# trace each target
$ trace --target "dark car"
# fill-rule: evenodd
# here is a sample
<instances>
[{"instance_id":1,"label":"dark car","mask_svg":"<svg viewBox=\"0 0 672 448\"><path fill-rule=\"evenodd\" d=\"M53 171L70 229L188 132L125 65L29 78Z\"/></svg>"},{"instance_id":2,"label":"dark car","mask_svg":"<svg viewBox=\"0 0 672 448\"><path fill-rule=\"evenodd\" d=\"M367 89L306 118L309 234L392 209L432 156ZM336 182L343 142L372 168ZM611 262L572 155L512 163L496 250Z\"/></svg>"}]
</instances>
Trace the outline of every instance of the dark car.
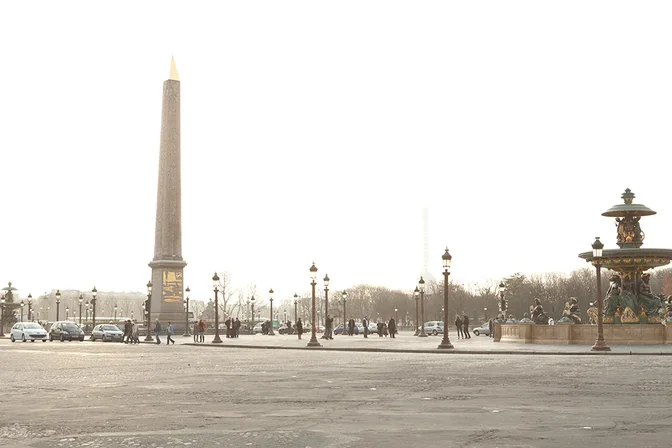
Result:
<instances>
[{"instance_id":1,"label":"dark car","mask_svg":"<svg viewBox=\"0 0 672 448\"><path fill-rule=\"evenodd\" d=\"M84 341L85 336L84 331L73 322L67 321L59 321L53 323L49 331L49 341L57 340L64 341L66 340L71 341L75 340Z\"/></svg>"},{"instance_id":2,"label":"dark car","mask_svg":"<svg viewBox=\"0 0 672 448\"><path fill-rule=\"evenodd\" d=\"M334 329L334 334L337 335L343 334L343 325L341 324ZM353 334L355 335L359 335L360 329L358 325L355 325L354 328ZM346 335L348 334L347 329L345 333Z\"/></svg>"}]
</instances>

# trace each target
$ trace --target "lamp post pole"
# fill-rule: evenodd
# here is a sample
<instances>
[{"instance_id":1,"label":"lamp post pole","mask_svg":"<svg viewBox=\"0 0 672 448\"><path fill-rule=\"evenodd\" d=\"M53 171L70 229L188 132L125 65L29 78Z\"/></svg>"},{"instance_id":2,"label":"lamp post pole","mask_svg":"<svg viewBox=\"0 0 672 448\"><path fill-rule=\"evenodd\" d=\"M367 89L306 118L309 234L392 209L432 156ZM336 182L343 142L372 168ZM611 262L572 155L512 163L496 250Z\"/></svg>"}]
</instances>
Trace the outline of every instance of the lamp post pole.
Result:
<instances>
[{"instance_id":1,"label":"lamp post pole","mask_svg":"<svg viewBox=\"0 0 672 448\"><path fill-rule=\"evenodd\" d=\"M294 299L294 310L295 318L294 322L296 325L296 323L298 319L298 296L295 292Z\"/></svg>"},{"instance_id":2,"label":"lamp post pole","mask_svg":"<svg viewBox=\"0 0 672 448\"><path fill-rule=\"evenodd\" d=\"M219 278L217 274L215 273L212 279L213 283L213 288L215 296L215 301L214 305L215 309L215 337L211 343L221 343L223 342L219 334L219 325L218 302L218 290Z\"/></svg>"},{"instance_id":3,"label":"lamp post pole","mask_svg":"<svg viewBox=\"0 0 672 448\"><path fill-rule=\"evenodd\" d=\"M602 252L604 245L597 236L596 241L592 244L594 260L594 264L596 268L597 284L598 306L598 315L597 317L598 333L597 339L591 349L593 351L610 351L611 349L604 340L603 329L603 298L601 288L601 262Z\"/></svg>"},{"instance_id":4,"label":"lamp post pole","mask_svg":"<svg viewBox=\"0 0 672 448\"><path fill-rule=\"evenodd\" d=\"M117 312L118 308L116 304L114 306L114 320L116 324L117 318ZM81 311L80 312L81 314Z\"/></svg>"},{"instance_id":5,"label":"lamp post pole","mask_svg":"<svg viewBox=\"0 0 672 448\"><path fill-rule=\"evenodd\" d=\"M187 337L191 336L190 332L189 315L189 306L190 296L189 298L190 289L188 286L185 291L187 294L185 301L184 299L185 307L185 331L183 335L183 337Z\"/></svg>"},{"instance_id":6,"label":"lamp post pole","mask_svg":"<svg viewBox=\"0 0 672 448\"><path fill-rule=\"evenodd\" d=\"M287 312L286 307L283 314L283 320L286 326L287 320Z\"/></svg>"},{"instance_id":7,"label":"lamp post pole","mask_svg":"<svg viewBox=\"0 0 672 448\"><path fill-rule=\"evenodd\" d=\"M343 311L343 335L346 335L347 327L347 318L346 309L347 295L347 291L343 291L342 293Z\"/></svg>"},{"instance_id":8,"label":"lamp post pole","mask_svg":"<svg viewBox=\"0 0 672 448\"><path fill-rule=\"evenodd\" d=\"M324 291L325 293L325 306L324 313L325 331L322 336L321 339L327 339L326 321L328 318L329 313L328 312L328 293L329 289L328 287L330 279L329 280L328 274L325 274L325 276L323 280L325 285Z\"/></svg>"},{"instance_id":9,"label":"lamp post pole","mask_svg":"<svg viewBox=\"0 0 672 448\"><path fill-rule=\"evenodd\" d=\"M425 286L425 282L422 276L419 281L418 285L420 293L420 303L421 313L420 332L419 337L429 337L425 332L424 325L425 318L424 307L424 298Z\"/></svg>"},{"instance_id":10,"label":"lamp post pole","mask_svg":"<svg viewBox=\"0 0 672 448\"><path fill-rule=\"evenodd\" d=\"M34 318L32 310L32 294L29 293L28 298L28 311L27 320L30 322L34 320Z\"/></svg>"},{"instance_id":11,"label":"lamp post pole","mask_svg":"<svg viewBox=\"0 0 672 448\"><path fill-rule=\"evenodd\" d=\"M311 338L306 347L317 347L321 346L316 337L316 299L315 288L316 284L315 280L317 273L317 269L314 262L310 268L311 283L312 293L312 302L311 325Z\"/></svg>"},{"instance_id":12,"label":"lamp post pole","mask_svg":"<svg viewBox=\"0 0 672 448\"><path fill-rule=\"evenodd\" d=\"M151 306L152 290L153 286L150 279L146 286L147 288L147 298L145 308L145 314L147 318L147 333L146 338L143 340L147 342L155 341L151 335ZM94 320L95 322L95 305L93 305L93 310Z\"/></svg>"},{"instance_id":13,"label":"lamp post pole","mask_svg":"<svg viewBox=\"0 0 672 448\"><path fill-rule=\"evenodd\" d=\"M449 282L450 268L452 257L449 253L448 248L447 248L442 256L444 272L444 303L443 308L444 332L442 341L438 347L438 349L454 349L454 347L450 341L449 337L448 320L449 311L448 313L449 293Z\"/></svg>"},{"instance_id":14,"label":"lamp post pole","mask_svg":"<svg viewBox=\"0 0 672 448\"><path fill-rule=\"evenodd\" d=\"M251 318L252 316L252 324L250 330L254 336L255 317L254 310L254 303L255 299L253 295L250 300L251 304L251 309L252 313Z\"/></svg>"},{"instance_id":15,"label":"lamp post pole","mask_svg":"<svg viewBox=\"0 0 672 448\"><path fill-rule=\"evenodd\" d=\"M270 298L269 297L270 305L270 327L268 333L268 335L275 335L274 331L273 330L273 321L274 323L273 316L273 296L274 292L272 288L269 290L269 294Z\"/></svg>"},{"instance_id":16,"label":"lamp post pole","mask_svg":"<svg viewBox=\"0 0 672 448\"><path fill-rule=\"evenodd\" d=\"M92 290L92 295L93 297L91 301L92 305L92 326L95 327L96 325L96 306L97 298L96 300L97 294L97 290L95 286ZM148 321L148 329L149 327L149 319ZM149 331L148 334L149 336Z\"/></svg>"},{"instance_id":17,"label":"lamp post pole","mask_svg":"<svg viewBox=\"0 0 672 448\"><path fill-rule=\"evenodd\" d=\"M414 336L419 336L420 332L419 323L419 290L417 286L416 287L414 291L415 307L415 324L416 328L414 334Z\"/></svg>"},{"instance_id":18,"label":"lamp post pole","mask_svg":"<svg viewBox=\"0 0 672 448\"><path fill-rule=\"evenodd\" d=\"M4 331L3 331L5 315L4 313L5 309L5 300L4 296L0 298L0 337L4 337Z\"/></svg>"},{"instance_id":19,"label":"lamp post pole","mask_svg":"<svg viewBox=\"0 0 672 448\"><path fill-rule=\"evenodd\" d=\"M56 321L59 321L60 319L60 312L59 314L60 308L60 303L61 295L60 290L57 290L56 294L55 292L56 300Z\"/></svg>"},{"instance_id":20,"label":"lamp post pole","mask_svg":"<svg viewBox=\"0 0 672 448\"><path fill-rule=\"evenodd\" d=\"M82 310L83 300L83 296L81 293L78 300L79 304L79 323L81 327L82 321ZM115 315L115 319L116 321L116 317Z\"/></svg>"}]
</instances>

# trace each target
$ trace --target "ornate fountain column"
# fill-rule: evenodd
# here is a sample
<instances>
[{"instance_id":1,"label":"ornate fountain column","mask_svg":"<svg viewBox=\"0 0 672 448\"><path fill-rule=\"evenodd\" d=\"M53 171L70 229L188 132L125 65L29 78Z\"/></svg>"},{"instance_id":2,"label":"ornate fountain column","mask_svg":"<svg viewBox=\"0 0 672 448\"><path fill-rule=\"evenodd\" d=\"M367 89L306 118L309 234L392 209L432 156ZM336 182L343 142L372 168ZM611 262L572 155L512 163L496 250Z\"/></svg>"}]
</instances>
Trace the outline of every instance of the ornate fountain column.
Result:
<instances>
[{"instance_id":1,"label":"ornate fountain column","mask_svg":"<svg viewBox=\"0 0 672 448\"><path fill-rule=\"evenodd\" d=\"M181 232L181 179L180 110L180 83L174 60L172 58L169 79L163 83L163 93L159 165L154 256L149 265L152 269L152 282L153 286L150 321L152 325L156 318L160 319L164 328L168 321L172 322L176 332L185 330L182 326L184 322L183 297L183 268L188 264L182 259Z\"/></svg>"}]
</instances>

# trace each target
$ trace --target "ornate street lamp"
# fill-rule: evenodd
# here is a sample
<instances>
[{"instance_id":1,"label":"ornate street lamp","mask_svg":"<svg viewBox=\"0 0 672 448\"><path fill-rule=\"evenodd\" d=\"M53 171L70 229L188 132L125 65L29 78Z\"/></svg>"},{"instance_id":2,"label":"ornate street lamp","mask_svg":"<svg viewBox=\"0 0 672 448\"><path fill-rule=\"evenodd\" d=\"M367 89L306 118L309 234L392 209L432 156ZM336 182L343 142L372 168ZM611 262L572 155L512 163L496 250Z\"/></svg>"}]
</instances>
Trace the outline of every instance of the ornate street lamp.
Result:
<instances>
[{"instance_id":1,"label":"ornate street lamp","mask_svg":"<svg viewBox=\"0 0 672 448\"><path fill-rule=\"evenodd\" d=\"M268 335L275 335L274 331L273 330L273 296L274 292L272 288L269 290L270 310L270 327L268 333Z\"/></svg>"},{"instance_id":2,"label":"ornate street lamp","mask_svg":"<svg viewBox=\"0 0 672 448\"><path fill-rule=\"evenodd\" d=\"M118 307L115 303L114 308L114 320L116 323L117 319L117 313ZM81 311L80 309L80 313L81 315Z\"/></svg>"},{"instance_id":3,"label":"ornate street lamp","mask_svg":"<svg viewBox=\"0 0 672 448\"><path fill-rule=\"evenodd\" d=\"M346 330L347 318L346 311L347 291L343 291L342 293L343 313L343 335L346 335Z\"/></svg>"},{"instance_id":4,"label":"ornate street lamp","mask_svg":"<svg viewBox=\"0 0 672 448\"><path fill-rule=\"evenodd\" d=\"M324 317L325 327L325 331L322 336L321 339L326 339L327 335L326 328L326 320L328 317L328 293L329 289L328 287L330 280L327 273L325 276L323 280L324 281L325 303ZM319 323L319 318L318 321Z\"/></svg>"},{"instance_id":5,"label":"ornate street lamp","mask_svg":"<svg viewBox=\"0 0 672 448\"><path fill-rule=\"evenodd\" d=\"M253 335L254 333L255 320L254 307L254 303L255 299L253 295L250 299L251 305L251 309L252 315L251 313L252 321L252 325L250 329Z\"/></svg>"},{"instance_id":6,"label":"ornate street lamp","mask_svg":"<svg viewBox=\"0 0 672 448\"><path fill-rule=\"evenodd\" d=\"M221 343L223 342L219 334L219 326L218 303L218 289L220 277L215 273L212 279L213 283L213 289L215 296L215 301L214 305L215 309L215 337L211 343Z\"/></svg>"},{"instance_id":7,"label":"ornate street lamp","mask_svg":"<svg viewBox=\"0 0 672 448\"><path fill-rule=\"evenodd\" d=\"M185 312L185 331L183 335L183 337L187 337L191 336L190 330L189 315L189 308L190 296L189 298L190 289L188 286L185 291L187 295L185 299L184 298Z\"/></svg>"},{"instance_id":8,"label":"ornate street lamp","mask_svg":"<svg viewBox=\"0 0 672 448\"><path fill-rule=\"evenodd\" d=\"M57 290L56 294L55 292L56 302L56 321L59 321L60 319L60 312L59 314L61 295L60 290Z\"/></svg>"},{"instance_id":9,"label":"ornate street lamp","mask_svg":"<svg viewBox=\"0 0 672 448\"><path fill-rule=\"evenodd\" d=\"M316 337L316 302L315 289L316 283L315 281L318 269L316 267L314 262L310 268L311 287L312 289L312 298L311 331L311 338L306 347L317 347L321 346Z\"/></svg>"},{"instance_id":10,"label":"ornate street lamp","mask_svg":"<svg viewBox=\"0 0 672 448\"><path fill-rule=\"evenodd\" d=\"M91 292L92 294L92 301L91 299L92 307L92 324L94 328L96 325L96 306L97 298L96 300L97 294L97 290L95 286L94 286ZM149 324L148 327L149 329ZM149 331L148 334L149 336Z\"/></svg>"},{"instance_id":11,"label":"ornate street lamp","mask_svg":"<svg viewBox=\"0 0 672 448\"><path fill-rule=\"evenodd\" d=\"M415 317L416 331L414 332L414 336L419 336L420 332L419 321L419 290L417 286L416 286L414 291L413 293L415 301Z\"/></svg>"},{"instance_id":12,"label":"ornate street lamp","mask_svg":"<svg viewBox=\"0 0 672 448\"><path fill-rule=\"evenodd\" d=\"M449 279L452 256L451 256L447 247L442 257L444 273L444 300L443 309L444 331L442 342L440 344L437 348L440 349L454 349L454 347L450 341L449 336L449 327L448 323L449 315Z\"/></svg>"},{"instance_id":13,"label":"ornate street lamp","mask_svg":"<svg viewBox=\"0 0 672 448\"><path fill-rule=\"evenodd\" d=\"M147 299L144 305L144 314L146 317L146 323L147 333L145 341L155 341L151 335L151 303L153 286L150 279L146 285L147 291ZM95 316L95 305L93 306L94 312L94 318Z\"/></svg>"},{"instance_id":14,"label":"ornate street lamp","mask_svg":"<svg viewBox=\"0 0 672 448\"><path fill-rule=\"evenodd\" d=\"M420 326L421 330L419 336L420 337L429 337L425 332L424 327L425 316L424 309L424 300L425 286L425 282L422 275L418 283L418 288L420 292L420 297L421 319Z\"/></svg>"},{"instance_id":15,"label":"ornate street lamp","mask_svg":"<svg viewBox=\"0 0 672 448\"><path fill-rule=\"evenodd\" d=\"M81 293L78 300L79 304L79 323L81 327L82 319L82 307L84 299L82 294ZM116 314L115 316L115 321L116 319ZM116 308L116 305L115 306Z\"/></svg>"},{"instance_id":16,"label":"ornate street lamp","mask_svg":"<svg viewBox=\"0 0 672 448\"><path fill-rule=\"evenodd\" d=\"M502 314L502 318L505 322L506 320L506 312L508 308L508 306L507 301L505 296L506 290L506 286L505 284L502 280L499 285L499 309Z\"/></svg>"},{"instance_id":17,"label":"ornate street lamp","mask_svg":"<svg viewBox=\"0 0 672 448\"><path fill-rule=\"evenodd\" d=\"M28 298L27 296L28 304L28 312L27 319L29 322L34 320L34 318L32 310L32 296L29 292Z\"/></svg>"},{"instance_id":18,"label":"ornate street lamp","mask_svg":"<svg viewBox=\"0 0 672 448\"><path fill-rule=\"evenodd\" d=\"M296 323L298 319L298 296L295 292L294 297L294 302L295 319L294 323L296 324Z\"/></svg>"},{"instance_id":19,"label":"ornate street lamp","mask_svg":"<svg viewBox=\"0 0 672 448\"><path fill-rule=\"evenodd\" d=\"M602 253L604 245L597 236L595 241L592 245L593 253L593 263L596 268L597 283L598 309L597 321L598 329L598 334L597 339L591 349L593 351L610 351L611 349L604 340L603 329L603 298L601 288L601 263Z\"/></svg>"},{"instance_id":20,"label":"ornate street lamp","mask_svg":"<svg viewBox=\"0 0 672 448\"><path fill-rule=\"evenodd\" d=\"M3 295L1 298L0 296L0 337L4 337L4 331L3 331L5 316L4 311L5 313L5 305L6 301Z\"/></svg>"}]
</instances>

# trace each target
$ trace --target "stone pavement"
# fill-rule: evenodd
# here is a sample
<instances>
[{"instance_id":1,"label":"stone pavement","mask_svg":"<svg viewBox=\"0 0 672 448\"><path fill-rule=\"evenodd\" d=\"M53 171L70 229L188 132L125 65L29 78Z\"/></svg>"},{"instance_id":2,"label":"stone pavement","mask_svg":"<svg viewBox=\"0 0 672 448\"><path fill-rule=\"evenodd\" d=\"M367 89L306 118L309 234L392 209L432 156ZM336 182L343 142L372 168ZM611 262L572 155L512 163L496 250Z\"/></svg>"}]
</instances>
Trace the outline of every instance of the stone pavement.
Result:
<instances>
[{"instance_id":1,"label":"stone pavement","mask_svg":"<svg viewBox=\"0 0 672 448\"><path fill-rule=\"evenodd\" d=\"M575 345L525 344L494 342L492 338L472 335L471 339L457 339L457 334L451 332L449 336L457 354L505 354L514 355L518 354L577 355L672 355L672 345L612 346L611 352L591 352L591 345ZM437 353L448 353L437 348L442 339L442 335L421 338L413 336L411 332L401 332L395 339L371 335L366 339L362 336L334 336L333 340L318 339L322 347L309 349L316 350L327 350L377 352ZM285 335L266 336L258 334L256 335L242 335L238 338L230 339L221 336L223 344L212 344L213 335L207 335L205 344L193 344L193 338L179 336L174 339L179 344L196 345L212 347L231 348L288 349L305 349L311 334L302 335L302 340L298 340L297 336Z\"/></svg>"},{"instance_id":2,"label":"stone pavement","mask_svg":"<svg viewBox=\"0 0 672 448\"><path fill-rule=\"evenodd\" d=\"M0 340L0 447L17 448L168 448L181 447L328 448L577 447L667 447L672 436L669 398L672 394L672 384L668 379L670 358L657 356L590 357L586 356L477 356L458 354L438 356L421 353L374 353L304 350L207 349L178 344L170 345L62 342L12 343Z\"/></svg>"}]
</instances>

